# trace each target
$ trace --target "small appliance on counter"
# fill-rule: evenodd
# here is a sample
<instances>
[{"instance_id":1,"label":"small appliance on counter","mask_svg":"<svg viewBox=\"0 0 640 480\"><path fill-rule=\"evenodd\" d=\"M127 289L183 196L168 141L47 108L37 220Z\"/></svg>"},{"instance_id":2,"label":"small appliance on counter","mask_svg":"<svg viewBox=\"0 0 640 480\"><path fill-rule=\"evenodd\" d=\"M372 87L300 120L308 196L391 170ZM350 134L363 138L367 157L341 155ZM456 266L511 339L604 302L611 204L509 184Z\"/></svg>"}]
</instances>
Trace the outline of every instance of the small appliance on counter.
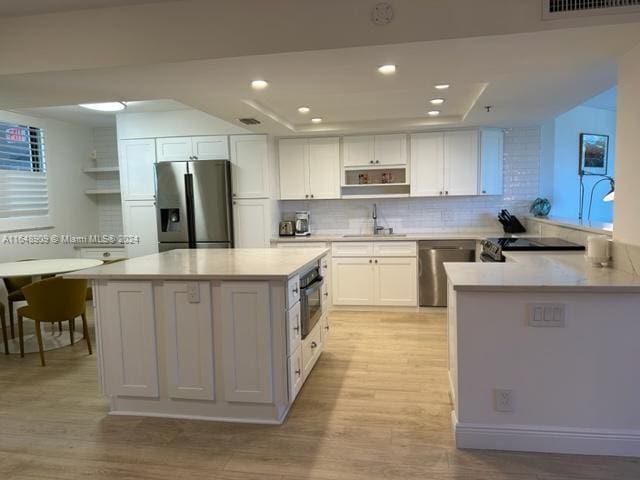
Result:
<instances>
[{"instance_id":1,"label":"small appliance on counter","mask_svg":"<svg viewBox=\"0 0 640 480\"><path fill-rule=\"evenodd\" d=\"M480 260L483 262L505 262L505 258L501 253L507 251L526 251L530 252L551 251L585 251L585 246L574 243L558 238L547 237L527 238L501 237L503 238L489 238L481 242L482 251L481 249Z\"/></svg>"},{"instance_id":2,"label":"small appliance on counter","mask_svg":"<svg viewBox=\"0 0 640 480\"><path fill-rule=\"evenodd\" d=\"M295 236L308 236L311 234L310 225L310 211L297 211L295 219Z\"/></svg>"},{"instance_id":3,"label":"small appliance on counter","mask_svg":"<svg viewBox=\"0 0 640 480\"><path fill-rule=\"evenodd\" d=\"M526 232L526 229L518 219L518 218L510 214L507 209L502 209L498 216L498 220L502 225L505 233L513 234Z\"/></svg>"},{"instance_id":4,"label":"small appliance on counter","mask_svg":"<svg viewBox=\"0 0 640 480\"><path fill-rule=\"evenodd\" d=\"M291 236L295 236L295 222L290 220L285 220L287 221L281 221L279 224L279 236L284 237Z\"/></svg>"}]
</instances>

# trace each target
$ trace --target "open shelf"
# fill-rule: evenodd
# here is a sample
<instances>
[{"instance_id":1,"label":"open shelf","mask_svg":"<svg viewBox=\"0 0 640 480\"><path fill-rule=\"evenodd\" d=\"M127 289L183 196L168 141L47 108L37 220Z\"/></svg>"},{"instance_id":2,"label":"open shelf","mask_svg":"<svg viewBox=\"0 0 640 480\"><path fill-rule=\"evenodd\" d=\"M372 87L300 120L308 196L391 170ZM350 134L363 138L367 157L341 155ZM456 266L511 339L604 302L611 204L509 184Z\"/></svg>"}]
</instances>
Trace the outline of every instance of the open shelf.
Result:
<instances>
[{"instance_id":1,"label":"open shelf","mask_svg":"<svg viewBox=\"0 0 640 480\"><path fill-rule=\"evenodd\" d=\"M110 167L87 167L83 169L83 172L88 173L119 173L119 167L117 166L114 166Z\"/></svg>"},{"instance_id":2,"label":"open shelf","mask_svg":"<svg viewBox=\"0 0 640 480\"><path fill-rule=\"evenodd\" d=\"M85 194L90 195L112 195L119 194L121 193L120 189L114 188L105 188L101 189L100 188L96 189L89 189L85 190Z\"/></svg>"},{"instance_id":3,"label":"open shelf","mask_svg":"<svg viewBox=\"0 0 640 480\"><path fill-rule=\"evenodd\" d=\"M383 187L404 186L408 186L411 184L407 183L377 183L373 184L345 184L341 185L341 187L345 188L357 188L378 187Z\"/></svg>"}]
</instances>

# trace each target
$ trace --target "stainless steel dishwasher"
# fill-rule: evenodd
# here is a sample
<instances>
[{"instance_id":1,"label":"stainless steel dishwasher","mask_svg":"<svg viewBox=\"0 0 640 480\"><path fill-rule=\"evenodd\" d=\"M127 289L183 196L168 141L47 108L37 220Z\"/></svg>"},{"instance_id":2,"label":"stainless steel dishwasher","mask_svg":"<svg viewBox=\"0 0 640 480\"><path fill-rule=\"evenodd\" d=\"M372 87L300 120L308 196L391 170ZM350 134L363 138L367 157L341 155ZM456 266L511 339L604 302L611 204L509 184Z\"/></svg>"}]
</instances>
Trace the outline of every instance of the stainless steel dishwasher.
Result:
<instances>
[{"instance_id":1,"label":"stainless steel dishwasher","mask_svg":"<svg viewBox=\"0 0 640 480\"><path fill-rule=\"evenodd\" d=\"M418 261L419 283L419 306L447 306L447 277L443 266L443 262L475 262L475 252L476 244L475 240L431 240L418 242L419 256Z\"/></svg>"}]
</instances>

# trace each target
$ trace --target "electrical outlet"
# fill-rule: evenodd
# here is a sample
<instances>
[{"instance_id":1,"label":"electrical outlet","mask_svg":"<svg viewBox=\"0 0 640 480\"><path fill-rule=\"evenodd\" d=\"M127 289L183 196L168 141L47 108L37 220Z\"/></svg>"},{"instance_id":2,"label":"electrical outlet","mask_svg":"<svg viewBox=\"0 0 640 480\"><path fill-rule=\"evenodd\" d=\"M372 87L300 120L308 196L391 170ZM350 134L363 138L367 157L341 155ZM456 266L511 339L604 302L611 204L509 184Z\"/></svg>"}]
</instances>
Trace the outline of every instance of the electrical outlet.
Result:
<instances>
[{"instance_id":1,"label":"electrical outlet","mask_svg":"<svg viewBox=\"0 0 640 480\"><path fill-rule=\"evenodd\" d=\"M200 299L199 284L195 282L191 282L187 284L187 292L188 302L191 303L199 303Z\"/></svg>"},{"instance_id":2,"label":"electrical outlet","mask_svg":"<svg viewBox=\"0 0 640 480\"><path fill-rule=\"evenodd\" d=\"M565 305L561 304L529 304L529 313L527 322L529 326L538 327L565 327Z\"/></svg>"},{"instance_id":3,"label":"electrical outlet","mask_svg":"<svg viewBox=\"0 0 640 480\"><path fill-rule=\"evenodd\" d=\"M496 411L501 412L514 412L514 405L513 390L507 389L494 389L494 407Z\"/></svg>"}]
</instances>

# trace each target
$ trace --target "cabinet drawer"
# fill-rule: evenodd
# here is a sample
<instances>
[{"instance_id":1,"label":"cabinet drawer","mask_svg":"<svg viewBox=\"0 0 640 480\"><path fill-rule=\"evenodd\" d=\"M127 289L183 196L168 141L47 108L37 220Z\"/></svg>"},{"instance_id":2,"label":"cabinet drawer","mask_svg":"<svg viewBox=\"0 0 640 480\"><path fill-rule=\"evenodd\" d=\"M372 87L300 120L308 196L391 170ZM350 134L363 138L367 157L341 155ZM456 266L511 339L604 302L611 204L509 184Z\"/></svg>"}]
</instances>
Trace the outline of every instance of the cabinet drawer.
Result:
<instances>
[{"instance_id":1,"label":"cabinet drawer","mask_svg":"<svg viewBox=\"0 0 640 480\"><path fill-rule=\"evenodd\" d=\"M296 304L295 303L299 301L300 297L300 283L299 276L296 276L288 280L287 289L287 307L289 308Z\"/></svg>"},{"instance_id":2,"label":"cabinet drawer","mask_svg":"<svg viewBox=\"0 0 640 480\"><path fill-rule=\"evenodd\" d=\"M94 249L89 248L85 249L80 249L80 256L83 258L97 259L105 261L112 260L122 259L126 258L125 250L124 248L118 249Z\"/></svg>"},{"instance_id":3,"label":"cabinet drawer","mask_svg":"<svg viewBox=\"0 0 640 480\"><path fill-rule=\"evenodd\" d=\"M327 279L328 278L329 270L329 256L325 256L320 259L319 264L320 270L320 274L323 278Z\"/></svg>"},{"instance_id":4,"label":"cabinet drawer","mask_svg":"<svg viewBox=\"0 0 640 480\"><path fill-rule=\"evenodd\" d=\"M290 308L287 314L287 327L288 337L287 352L290 354L300 346L301 338L301 319L300 302L297 302L294 306Z\"/></svg>"},{"instance_id":5,"label":"cabinet drawer","mask_svg":"<svg viewBox=\"0 0 640 480\"><path fill-rule=\"evenodd\" d=\"M334 242L332 245L332 257L368 257L373 255L373 242Z\"/></svg>"},{"instance_id":6,"label":"cabinet drawer","mask_svg":"<svg viewBox=\"0 0 640 480\"><path fill-rule=\"evenodd\" d=\"M302 349L300 347L291 354L288 360L289 394L290 403L293 403L302 386L304 378L302 355Z\"/></svg>"},{"instance_id":7,"label":"cabinet drawer","mask_svg":"<svg viewBox=\"0 0 640 480\"><path fill-rule=\"evenodd\" d=\"M379 257L416 257L417 253L417 246L416 242L392 241L386 241L382 242L374 242L373 255Z\"/></svg>"},{"instance_id":8,"label":"cabinet drawer","mask_svg":"<svg viewBox=\"0 0 640 480\"><path fill-rule=\"evenodd\" d=\"M310 334L302 341L302 357L304 378L306 378L313 368L322 350L322 323L320 320L316 325Z\"/></svg>"}]
</instances>

